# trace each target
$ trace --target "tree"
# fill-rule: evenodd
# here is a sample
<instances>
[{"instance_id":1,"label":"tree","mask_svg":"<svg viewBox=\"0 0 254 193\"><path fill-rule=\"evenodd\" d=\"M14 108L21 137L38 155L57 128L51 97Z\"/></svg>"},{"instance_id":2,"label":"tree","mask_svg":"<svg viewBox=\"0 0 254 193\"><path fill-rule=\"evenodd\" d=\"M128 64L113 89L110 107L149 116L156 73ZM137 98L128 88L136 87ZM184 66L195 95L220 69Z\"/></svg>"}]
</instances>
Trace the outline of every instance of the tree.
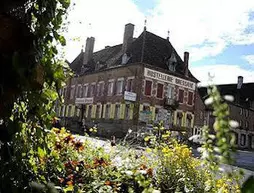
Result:
<instances>
[{"instance_id":1,"label":"tree","mask_svg":"<svg viewBox=\"0 0 254 193\"><path fill-rule=\"evenodd\" d=\"M40 129L37 135L43 137L43 130L50 127L53 114L54 101L59 97L57 91L63 85L66 78L65 67L65 63L59 56L57 46L66 44L65 39L61 34L65 28L64 20L67 16L68 7L70 6L70 0L3 0L0 10L0 105L0 119L3 123L0 127L0 142L4 145L0 145L0 161L6 165L10 166L12 154L12 145L16 134L24 129L29 130ZM4 178L2 175L0 184L11 185L10 179ZM43 142L39 145L43 146ZM5 171L0 171L1 174Z\"/></svg>"}]
</instances>

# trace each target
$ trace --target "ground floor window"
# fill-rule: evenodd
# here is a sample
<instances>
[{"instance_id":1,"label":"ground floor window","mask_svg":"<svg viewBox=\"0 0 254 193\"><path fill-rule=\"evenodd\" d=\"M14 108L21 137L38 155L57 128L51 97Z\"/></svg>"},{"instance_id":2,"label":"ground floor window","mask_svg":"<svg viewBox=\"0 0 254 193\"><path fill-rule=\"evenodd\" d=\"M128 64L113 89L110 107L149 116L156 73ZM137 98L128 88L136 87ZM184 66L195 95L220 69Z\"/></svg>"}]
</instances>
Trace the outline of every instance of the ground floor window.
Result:
<instances>
[{"instance_id":1,"label":"ground floor window","mask_svg":"<svg viewBox=\"0 0 254 193\"><path fill-rule=\"evenodd\" d=\"M186 119L186 126L187 128L191 128L192 127L191 123L192 125L192 115L191 114L187 114Z\"/></svg>"},{"instance_id":2,"label":"ground floor window","mask_svg":"<svg viewBox=\"0 0 254 193\"><path fill-rule=\"evenodd\" d=\"M88 110L88 114L87 118L91 119L89 118L91 118L92 110L92 105L89 105Z\"/></svg>"},{"instance_id":3,"label":"ground floor window","mask_svg":"<svg viewBox=\"0 0 254 193\"><path fill-rule=\"evenodd\" d=\"M111 108L110 104L108 104L106 105L105 114L105 119L109 119L110 117L110 106Z\"/></svg>"},{"instance_id":4,"label":"ground floor window","mask_svg":"<svg viewBox=\"0 0 254 193\"><path fill-rule=\"evenodd\" d=\"M126 104L125 111L125 118L126 120L130 120L131 118L131 105L130 104Z\"/></svg>"},{"instance_id":5,"label":"ground floor window","mask_svg":"<svg viewBox=\"0 0 254 193\"><path fill-rule=\"evenodd\" d=\"M235 144L238 145L238 137L239 139L238 133L235 133Z\"/></svg>"},{"instance_id":6,"label":"ground floor window","mask_svg":"<svg viewBox=\"0 0 254 193\"><path fill-rule=\"evenodd\" d=\"M120 104L116 104L115 109L115 116L113 116L117 119L120 119L120 112L121 114L120 109Z\"/></svg>"},{"instance_id":7,"label":"ground floor window","mask_svg":"<svg viewBox=\"0 0 254 193\"><path fill-rule=\"evenodd\" d=\"M245 134L241 134L241 137L240 142L241 146L245 146L246 142L246 135Z\"/></svg>"},{"instance_id":8,"label":"ground floor window","mask_svg":"<svg viewBox=\"0 0 254 193\"><path fill-rule=\"evenodd\" d=\"M182 122L183 114L180 112L178 112L177 115L176 125L180 127L182 126Z\"/></svg>"},{"instance_id":9,"label":"ground floor window","mask_svg":"<svg viewBox=\"0 0 254 193\"><path fill-rule=\"evenodd\" d=\"M101 110L100 112L101 106L102 105L97 105L96 108L96 118L99 119L101 118L101 112L100 114Z\"/></svg>"}]
</instances>

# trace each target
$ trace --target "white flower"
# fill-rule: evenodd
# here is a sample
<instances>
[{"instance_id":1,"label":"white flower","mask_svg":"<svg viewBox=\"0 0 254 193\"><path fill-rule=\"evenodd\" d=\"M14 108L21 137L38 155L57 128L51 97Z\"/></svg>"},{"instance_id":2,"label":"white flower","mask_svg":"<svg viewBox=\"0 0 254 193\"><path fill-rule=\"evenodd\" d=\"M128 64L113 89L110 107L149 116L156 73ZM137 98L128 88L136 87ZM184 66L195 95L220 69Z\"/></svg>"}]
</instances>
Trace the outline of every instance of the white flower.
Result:
<instances>
[{"instance_id":1,"label":"white flower","mask_svg":"<svg viewBox=\"0 0 254 193\"><path fill-rule=\"evenodd\" d=\"M229 122L230 127L235 128L239 127L239 123L237 121L231 120Z\"/></svg>"},{"instance_id":2,"label":"white flower","mask_svg":"<svg viewBox=\"0 0 254 193\"><path fill-rule=\"evenodd\" d=\"M231 95L226 95L225 94L224 99L230 102L233 102L234 101L234 97Z\"/></svg>"},{"instance_id":3,"label":"white flower","mask_svg":"<svg viewBox=\"0 0 254 193\"><path fill-rule=\"evenodd\" d=\"M199 139L200 135L194 135L188 138L190 139L188 140L192 141L193 140L194 141Z\"/></svg>"},{"instance_id":4,"label":"white flower","mask_svg":"<svg viewBox=\"0 0 254 193\"><path fill-rule=\"evenodd\" d=\"M220 152L220 149L218 147L214 147L214 151L216 152Z\"/></svg>"},{"instance_id":5,"label":"white flower","mask_svg":"<svg viewBox=\"0 0 254 193\"><path fill-rule=\"evenodd\" d=\"M219 171L224 172L225 172L225 169L221 167L219 167Z\"/></svg>"},{"instance_id":6,"label":"white flower","mask_svg":"<svg viewBox=\"0 0 254 193\"><path fill-rule=\"evenodd\" d=\"M201 159L205 159L208 158L209 154L208 155L208 150L207 152L206 150L202 152L202 154Z\"/></svg>"},{"instance_id":7,"label":"white flower","mask_svg":"<svg viewBox=\"0 0 254 193\"><path fill-rule=\"evenodd\" d=\"M122 166L122 158L119 156L118 156L114 158L113 161L114 165L120 167Z\"/></svg>"},{"instance_id":8,"label":"white flower","mask_svg":"<svg viewBox=\"0 0 254 193\"><path fill-rule=\"evenodd\" d=\"M131 171L125 171L125 172L128 176L132 176L133 174L133 172Z\"/></svg>"},{"instance_id":9,"label":"white flower","mask_svg":"<svg viewBox=\"0 0 254 193\"><path fill-rule=\"evenodd\" d=\"M161 191L157 190L153 190L152 193L161 193Z\"/></svg>"},{"instance_id":10,"label":"white flower","mask_svg":"<svg viewBox=\"0 0 254 193\"><path fill-rule=\"evenodd\" d=\"M204 148L200 147L198 147L197 150L199 152L203 152L204 150Z\"/></svg>"},{"instance_id":11,"label":"white flower","mask_svg":"<svg viewBox=\"0 0 254 193\"><path fill-rule=\"evenodd\" d=\"M213 103L213 98L210 97L206 99L204 103L206 104L204 105L209 105Z\"/></svg>"},{"instance_id":12,"label":"white flower","mask_svg":"<svg viewBox=\"0 0 254 193\"><path fill-rule=\"evenodd\" d=\"M139 170L138 172L144 175L145 174L147 174L147 171L145 170Z\"/></svg>"}]
</instances>

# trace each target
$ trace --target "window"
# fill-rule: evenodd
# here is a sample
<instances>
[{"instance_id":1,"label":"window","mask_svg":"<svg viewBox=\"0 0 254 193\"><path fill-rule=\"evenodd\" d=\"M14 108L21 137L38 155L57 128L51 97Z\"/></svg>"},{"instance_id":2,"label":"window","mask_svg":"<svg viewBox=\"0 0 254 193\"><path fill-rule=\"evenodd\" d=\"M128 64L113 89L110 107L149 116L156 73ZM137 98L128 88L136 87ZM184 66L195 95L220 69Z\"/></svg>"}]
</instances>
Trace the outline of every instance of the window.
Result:
<instances>
[{"instance_id":1,"label":"window","mask_svg":"<svg viewBox=\"0 0 254 193\"><path fill-rule=\"evenodd\" d=\"M133 91L133 79L131 78L132 79L127 79L126 91L131 92Z\"/></svg>"},{"instance_id":2,"label":"window","mask_svg":"<svg viewBox=\"0 0 254 193\"><path fill-rule=\"evenodd\" d=\"M247 130L249 126L249 122L247 121L245 121L245 127Z\"/></svg>"},{"instance_id":3,"label":"window","mask_svg":"<svg viewBox=\"0 0 254 193\"><path fill-rule=\"evenodd\" d=\"M243 125L243 123L241 119L239 122L239 126L242 127Z\"/></svg>"},{"instance_id":4,"label":"window","mask_svg":"<svg viewBox=\"0 0 254 193\"><path fill-rule=\"evenodd\" d=\"M70 95L70 99L73 99L74 97L75 85L72 85L71 88Z\"/></svg>"},{"instance_id":5,"label":"window","mask_svg":"<svg viewBox=\"0 0 254 193\"><path fill-rule=\"evenodd\" d=\"M249 116L249 112L246 108L245 113L245 117L248 117Z\"/></svg>"},{"instance_id":6,"label":"window","mask_svg":"<svg viewBox=\"0 0 254 193\"><path fill-rule=\"evenodd\" d=\"M176 122L177 126L181 126L182 124L182 122L183 114L180 112L177 113L177 118Z\"/></svg>"},{"instance_id":7,"label":"window","mask_svg":"<svg viewBox=\"0 0 254 193\"><path fill-rule=\"evenodd\" d=\"M125 118L126 120L130 120L131 118L131 109L130 104L126 104L125 113Z\"/></svg>"},{"instance_id":8,"label":"window","mask_svg":"<svg viewBox=\"0 0 254 193\"><path fill-rule=\"evenodd\" d=\"M123 91L123 80L118 80L116 84L116 93L117 95L121 95Z\"/></svg>"},{"instance_id":9,"label":"window","mask_svg":"<svg viewBox=\"0 0 254 193\"><path fill-rule=\"evenodd\" d=\"M65 105L64 105L62 106L61 107L61 112L60 113L62 117L65 117Z\"/></svg>"},{"instance_id":10,"label":"window","mask_svg":"<svg viewBox=\"0 0 254 193\"><path fill-rule=\"evenodd\" d=\"M82 96L82 86L80 85L78 85L76 89L76 98L81 98Z\"/></svg>"},{"instance_id":11,"label":"window","mask_svg":"<svg viewBox=\"0 0 254 193\"><path fill-rule=\"evenodd\" d=\"M241 146L245 146L246 142L246 135L242 134L241 133L241 137L240 142Z\"/></svg>"},{"instance_id":12,"label":"window","mask_svg":"<svg viewBox=\"0 0 254 193\"><path fill-rule=\"evenodd\" d=\"M88 116L86 117L91 118L92 110L92 105L89 105L88 110Z\"/></svg>"},{"instance_id":13,"label":"window","mask_svg":"<svg viewBox=\"0 0 254 193\"><path fill-rule=\"evenodd\" d=\"M171 99L173 98L173 87L170 85L168 85L167 90L167 97Z\"/></svg>"},{"instance_id":14,"label":"window","mask_svg":"<svg viewBox=\"0 0 254 193\"><path fill-rule=\"evenodd\" d=\"M108 119L110 118L110 106L111 108L110 104L108 104L106 105L105 114L105 118Z\"/></svg>"},{"instance_id":15,"label":"window","mask_svg":"<svg viewBox=\"0 0 254 193\"><path fill-rule=\"evenodd\" d=\"M193 92L190 92L189 90L188 95L188 103L186 104L190 105L193 105Z\"/></svg>"},{"instance_id":16,"label":"window","mask_svg":"<svg viewBox=\"0 0 254 193\"><path fill-rule=\"evenodd\" d=\"M83 97L87 97L88 95L88 85L87 84L83 86Z\"/></svg>"},{"instance_id":17,"label":"window","mask_svg":"<svg viewBox=\"0 0 254 193\"><path fill-rule=\"evenodd\" d=\"M95 84L92 84L90 87L90 95L88 96L93 97L95 93Z\"/></svg>"},{"instance_id":18,"label":"window","mask_svg":"<svg viewBox=\"0 0 254 193\"><path fill-rule=\"evenodd\" d=\"M235 144L238 145L238 133L235 133Z\"/></svg>"},{"instance_id":19,"label":"window","mask_svg":"<svg viewBox=\"0 0 254 193\"><path fill-rule=\"evenodd\" d=\"M116 104L115 109L115 117L116 119L120 119L120 104Z\"/></svg>"},{"instance_id":20,"label":"window","mask_svg":"<svg viewBox=\"0 0 254 193\"><path fill-rule=\"evenodd\" d=\"M150 96L151 96L152 86L152 81L146 80L145 83L145 95Z\"/></svg>"},{"instance_id":21,"label":"window","mask_svg":"<svg viewBox=\"0 0 254 193\"><path fill-rule=\"evenodd\" d=\"M100 88L100 96L104 96L104 82L102 82Z\"/></svg>"},{"instance_id":22,"label":"window","mask_svg":"<svg viewBox=\"0 0 254 193\"><path fill-rule=\"evenodd\" d=\"M66 87L63 88L62 96L65 97L66 95Z\"/></svg>"},{"instance_id":23,"label":"window","mask_svg":"<svg viewBox=\"0 0 254 193\"><path fill-rule=\"evenodd\" d=\"M97 105L96 108L96 118L98 119L102 118L101 117L100 111L101 105Z\"/></svg>"},{"instance_id":24,"label":"window","mask_svg":"<svg viewBox=\"0 0 254 193\"><path fill-rule=\"evenodd\" d=\"M243 115L243 110L244 109L240 108L240 115Z\"/></svg>"},{"instance_id":25,"label":"window","mask_svg":"<svg viewBox=\"0 0 254 193\"><path fill-rule=\"evenodd\" d=\"M67 106L67 117L71 117L71 109L72 107L71 106Z\"/></svg>"},{"instance_id":26,"label":"window","mask_svg":"<svg viewBox=\"0 0 254 193\"><path fill-rule=\"evenodd\" d=\"M178 91L178 99L179 103L183 103L184 95L184 90L180 89Z\"/></svg>"},{"instance_id":27,"label":"window","mask_svg":"<svg viewBox=\"0 0 254 193\"><path fill-rule=\"evenodd\" d=\"M186 121L186 126L187 128L191 128L193 126L191 125L192 119L192 115L191 114L187 114Z\"/></svg>"},{"instance_id":28,"label":"window","mask_svg":"<svg viewBox=\"0 0 254 193\"><path fill-rule=\"evenodd\" d=\"M97 84L97 96L103 96L104 87L104 83L102 82L101 82Z\"/></svg>"},{"instance_id":29,"label":"window","mask_svg":"<svg viewBox=\"0 0 254 193\"><path fill-rule=\"evenodd\" d=\"M113 92L114 83L115 82L111 81L109 82L108 83L108 96L112 96Z\"/></svg>"},{"instance_id":30,"label":"window","mask_svg":"<svg viewBox=\"0 0 254 193\"><path fill-rule=\"evenodd\" d=\"M164 85L159 83L157 85L157 98L161 98L159 99L163 98L163 91Z\"/></svg>"}]
</instances>

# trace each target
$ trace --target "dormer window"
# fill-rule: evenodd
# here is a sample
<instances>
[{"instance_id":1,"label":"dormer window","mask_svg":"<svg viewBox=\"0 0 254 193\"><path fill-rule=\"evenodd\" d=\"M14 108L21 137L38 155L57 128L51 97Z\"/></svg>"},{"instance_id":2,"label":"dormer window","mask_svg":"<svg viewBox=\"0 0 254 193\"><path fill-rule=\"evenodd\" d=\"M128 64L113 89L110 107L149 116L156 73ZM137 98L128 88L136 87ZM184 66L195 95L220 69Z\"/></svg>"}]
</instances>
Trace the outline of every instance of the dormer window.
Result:
<instances>
[{"instance_id":1,"label":"dormer window","mask_svg":"<svg viewBox=\"0 0 254 193\"><path fill-rule=\"evenodd\" d=\"M122 57L122 64L127 64L128 60L129 62L130 57L125 53Z\"/></svg>"},{"instance_id":2,"label":"dormer window","mask_svg":"<svg viewBox=\"0 0 254 193\"><path fill-rule=\"evenodd\" d=\"M176 67L177 63L176 57L174 52L173 51L170 57L167 61L167 65L169 70L175 72Z\"/></svg>"}]
</instances>

